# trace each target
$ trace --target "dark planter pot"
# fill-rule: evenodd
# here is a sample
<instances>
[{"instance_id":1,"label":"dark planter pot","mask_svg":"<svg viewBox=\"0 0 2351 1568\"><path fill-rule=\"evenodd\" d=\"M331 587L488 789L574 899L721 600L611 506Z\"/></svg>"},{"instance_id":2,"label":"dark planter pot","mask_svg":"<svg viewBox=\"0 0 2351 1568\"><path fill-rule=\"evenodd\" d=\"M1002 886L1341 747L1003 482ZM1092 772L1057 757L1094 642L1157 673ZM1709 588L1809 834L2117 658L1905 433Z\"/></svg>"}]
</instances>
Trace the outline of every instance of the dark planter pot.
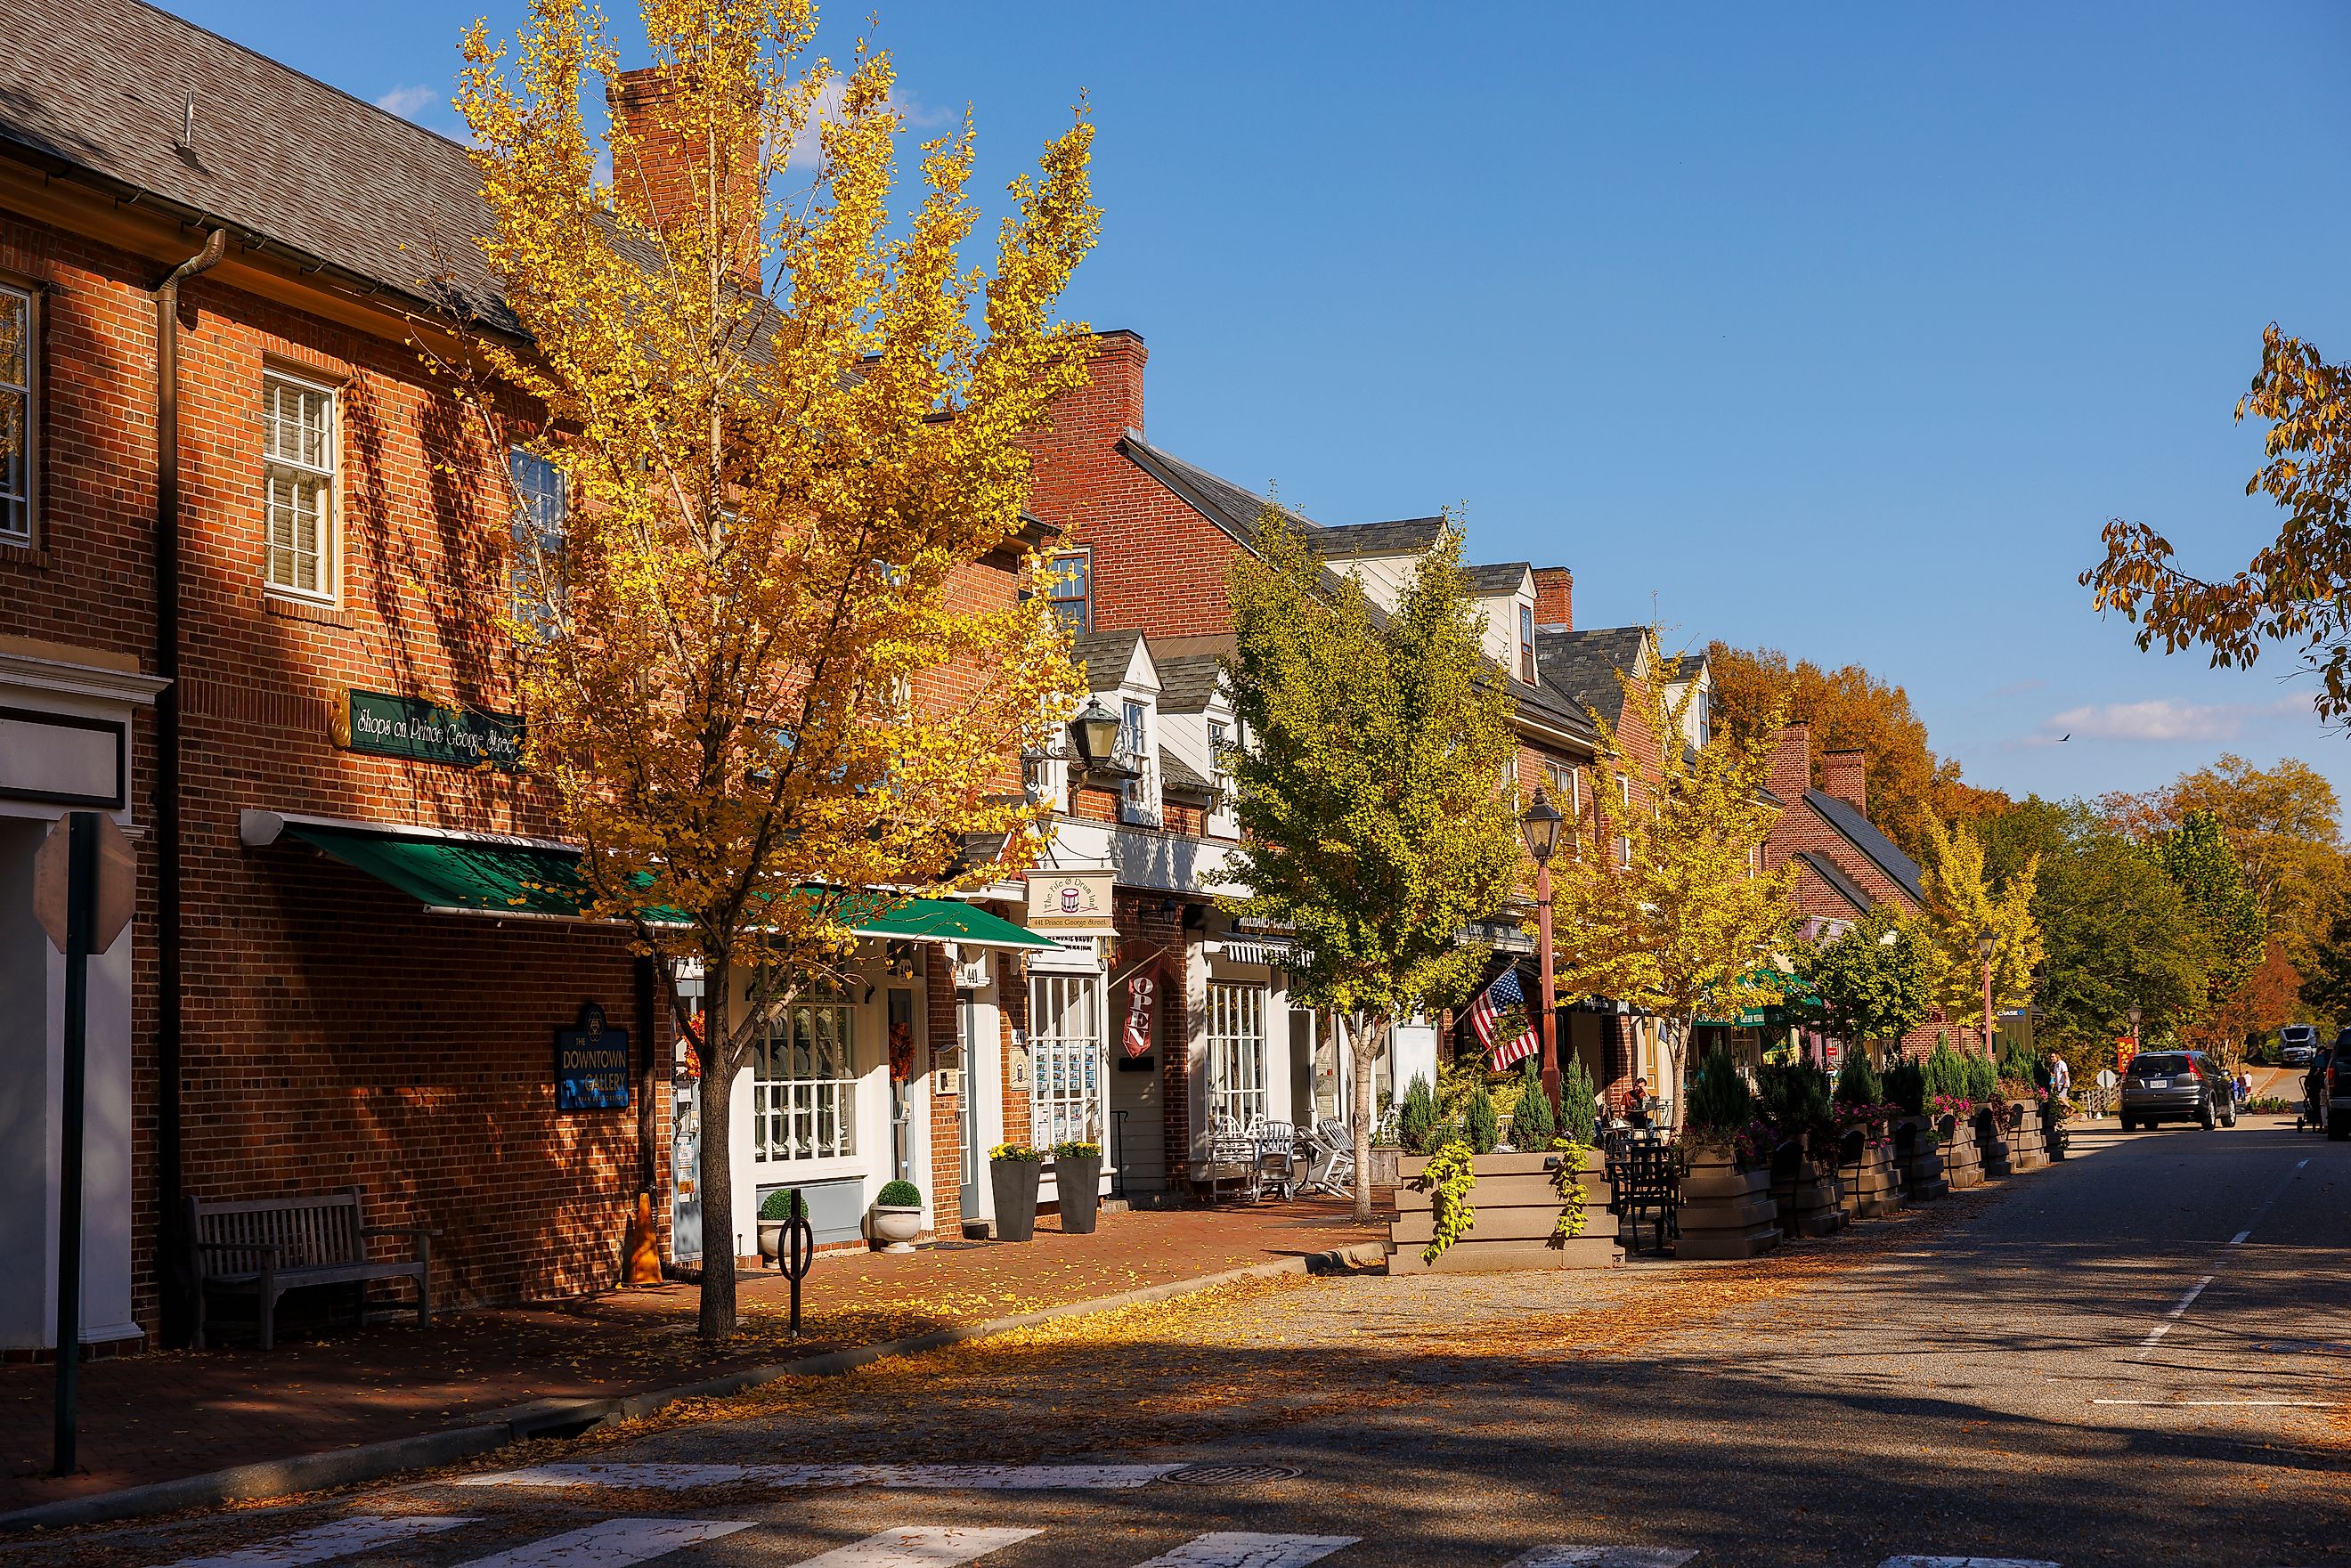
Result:
<instances>
[{"instance_id":1,"label":"dark planter pot","mask_svg":"<svg viewBox=\"0 0 2351 1568\"><path fill-rule=\"evenodd\" d=\"M1042 1163L1031 1160L991 1160L990 1167L995 1209L995 1228L998 1240L1024 1241L1032 1240Z\"/></svg>"},{"instance_id":2,"label":"dark planter pot","mask_svg":"<svg viewBox=\"0 0 2351 1568\"><path fill-rule=\"evenodd\" d=\"M1101 1155L1056 1159L1055 1166L1061 1229L1068 1234L1092 1234L1096 1228L1099 1206L1099 1184L1102 1163Z\"/></svg>"}]
</instances>

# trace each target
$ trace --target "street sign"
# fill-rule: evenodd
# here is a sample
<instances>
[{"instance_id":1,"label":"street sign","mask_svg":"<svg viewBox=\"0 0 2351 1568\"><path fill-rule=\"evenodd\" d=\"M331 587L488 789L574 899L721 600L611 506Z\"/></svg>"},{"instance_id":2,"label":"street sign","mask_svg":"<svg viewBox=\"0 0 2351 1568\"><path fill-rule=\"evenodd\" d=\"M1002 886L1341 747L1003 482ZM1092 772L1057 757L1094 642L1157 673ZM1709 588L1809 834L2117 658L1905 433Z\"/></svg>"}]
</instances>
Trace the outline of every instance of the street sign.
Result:
<instances>
[{"instance_id":1,"label":"street sign","mask_svg":"<svg viewBox=\"0 0 2351 1568\"><path fill-rule=\"evenodd\" d=\"M71 824L76 816L88 816L97 824L94 898L89 951L100 954L110 950L131 918L136 894L136 857L131 844L112 818L98 813L72 813L58 819L36 854L34 868L34 902L37 919L57 952L68 951Z\"/></svg>"}]
</instances>

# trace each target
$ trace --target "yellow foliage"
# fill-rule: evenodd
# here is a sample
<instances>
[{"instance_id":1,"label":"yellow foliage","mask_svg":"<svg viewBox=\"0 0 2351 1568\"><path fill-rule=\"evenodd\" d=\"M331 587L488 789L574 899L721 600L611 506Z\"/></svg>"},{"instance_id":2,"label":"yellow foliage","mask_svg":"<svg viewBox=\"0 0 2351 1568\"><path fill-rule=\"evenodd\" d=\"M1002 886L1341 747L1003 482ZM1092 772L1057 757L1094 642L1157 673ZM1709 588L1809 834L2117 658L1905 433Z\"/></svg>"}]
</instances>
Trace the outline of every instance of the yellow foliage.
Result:
<instances>
[{"instance_id":1,"label":"yellow foliage","mask_svg":"<svg viewBox=\"0 0 2351 1568\"><path fill-rule=\"evenodd\" d=\"M1997 892L1987 882L1983 847L1964 823L1949 827L1930 816L1924 822L1928 854L1922 880L1928 905L1923 920L1932 996L1953 1024L1980 1031L1984 1024L1982 998L1983 965L1978 938L1988 928L1993 935L1992 982L1995 1010L2029 1002L2034 988L2033 970L2046 958L2042 936L2030 909L2037 883L2037 858L2031 860Z\"/></svg>"}]
</instances>

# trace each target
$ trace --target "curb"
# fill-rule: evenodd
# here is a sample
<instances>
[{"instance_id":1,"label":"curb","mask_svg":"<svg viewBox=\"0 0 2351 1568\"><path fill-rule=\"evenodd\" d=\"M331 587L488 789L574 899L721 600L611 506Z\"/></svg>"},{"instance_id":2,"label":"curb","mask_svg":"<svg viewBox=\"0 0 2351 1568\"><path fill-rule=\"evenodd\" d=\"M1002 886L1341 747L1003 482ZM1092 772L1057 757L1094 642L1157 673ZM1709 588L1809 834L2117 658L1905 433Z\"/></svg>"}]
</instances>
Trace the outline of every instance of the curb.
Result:
<instances>
[{"instance_id":1,"label":"curb","mask_svg":"<svg viewBox=\"0 0 2351 1568\"><path fill-rule=\"evenodd\" d=\"M1241 1281L1364 1267L1385 1259L1385 1243L1369 1241L984 1322L732 1373L696 1383L613 1398L536 1401L496 1413L496 1419L342 1449L257 1463L47 1503L0 1514L0 1531L15 1532L120 1521L241 1500L282 1497L380 1479L406 1470L436 1468L531 1438L574 1436L607 1422L640 1418L681 1400L725 1396L789 1377L837 1375L883 1359L912 1355L1062 1319L1158 1301Z\"/></svg>"}]
</instances>

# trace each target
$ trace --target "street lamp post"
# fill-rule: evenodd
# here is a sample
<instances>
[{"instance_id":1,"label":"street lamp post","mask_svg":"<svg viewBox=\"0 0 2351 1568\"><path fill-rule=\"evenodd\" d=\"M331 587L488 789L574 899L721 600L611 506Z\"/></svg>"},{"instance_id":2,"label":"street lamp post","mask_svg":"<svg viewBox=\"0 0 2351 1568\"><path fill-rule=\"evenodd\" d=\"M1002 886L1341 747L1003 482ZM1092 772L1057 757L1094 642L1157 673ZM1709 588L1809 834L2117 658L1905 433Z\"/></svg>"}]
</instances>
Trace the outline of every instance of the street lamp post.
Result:
<instances>
[{"instance_id":1,"label":"street lamp post","mask_svg":"<svg viewBox=\"0 0 2351 1568\"><path fill-rule=\"evenodd\" d=\"M2140 1031L2142 1018L2142 1009L2138 1004L2133 1003L2128 1009L2127 1015L2130 1027L2130 1042L2134 1055L2139 1051L2141 1043Z\"/></svg>"},{"instance_id":2,"label":"street lamp post","mask_svg":"<svg viewBox=\"0 0 2351 1568\"><path fill-rule=\"evenodd\" d=\"M1992 961L1997 946L1997 939L1992 928L1987 925L1980 930L1977 943L1982 965L1983 1045L1986 1056L1989 1060L1993 1054Z\"/></svg>"},{"instance_id":3,"label":"street lamp post","mask_svg":"<svg viewBox=\"0 0 2351 1568\"><path fill-rule=\"evenodd\" d=\"M1541 1000L1541 1079L1543 1092L1555 1112L1561 1110L1560 1068L1556 1035L1556 1009L1552 919L1552 890L1548 862L1555 850L1564 818L1539 785L1520 823L1529 852L1537 865Z\"/></svg>"}]
</instances>

